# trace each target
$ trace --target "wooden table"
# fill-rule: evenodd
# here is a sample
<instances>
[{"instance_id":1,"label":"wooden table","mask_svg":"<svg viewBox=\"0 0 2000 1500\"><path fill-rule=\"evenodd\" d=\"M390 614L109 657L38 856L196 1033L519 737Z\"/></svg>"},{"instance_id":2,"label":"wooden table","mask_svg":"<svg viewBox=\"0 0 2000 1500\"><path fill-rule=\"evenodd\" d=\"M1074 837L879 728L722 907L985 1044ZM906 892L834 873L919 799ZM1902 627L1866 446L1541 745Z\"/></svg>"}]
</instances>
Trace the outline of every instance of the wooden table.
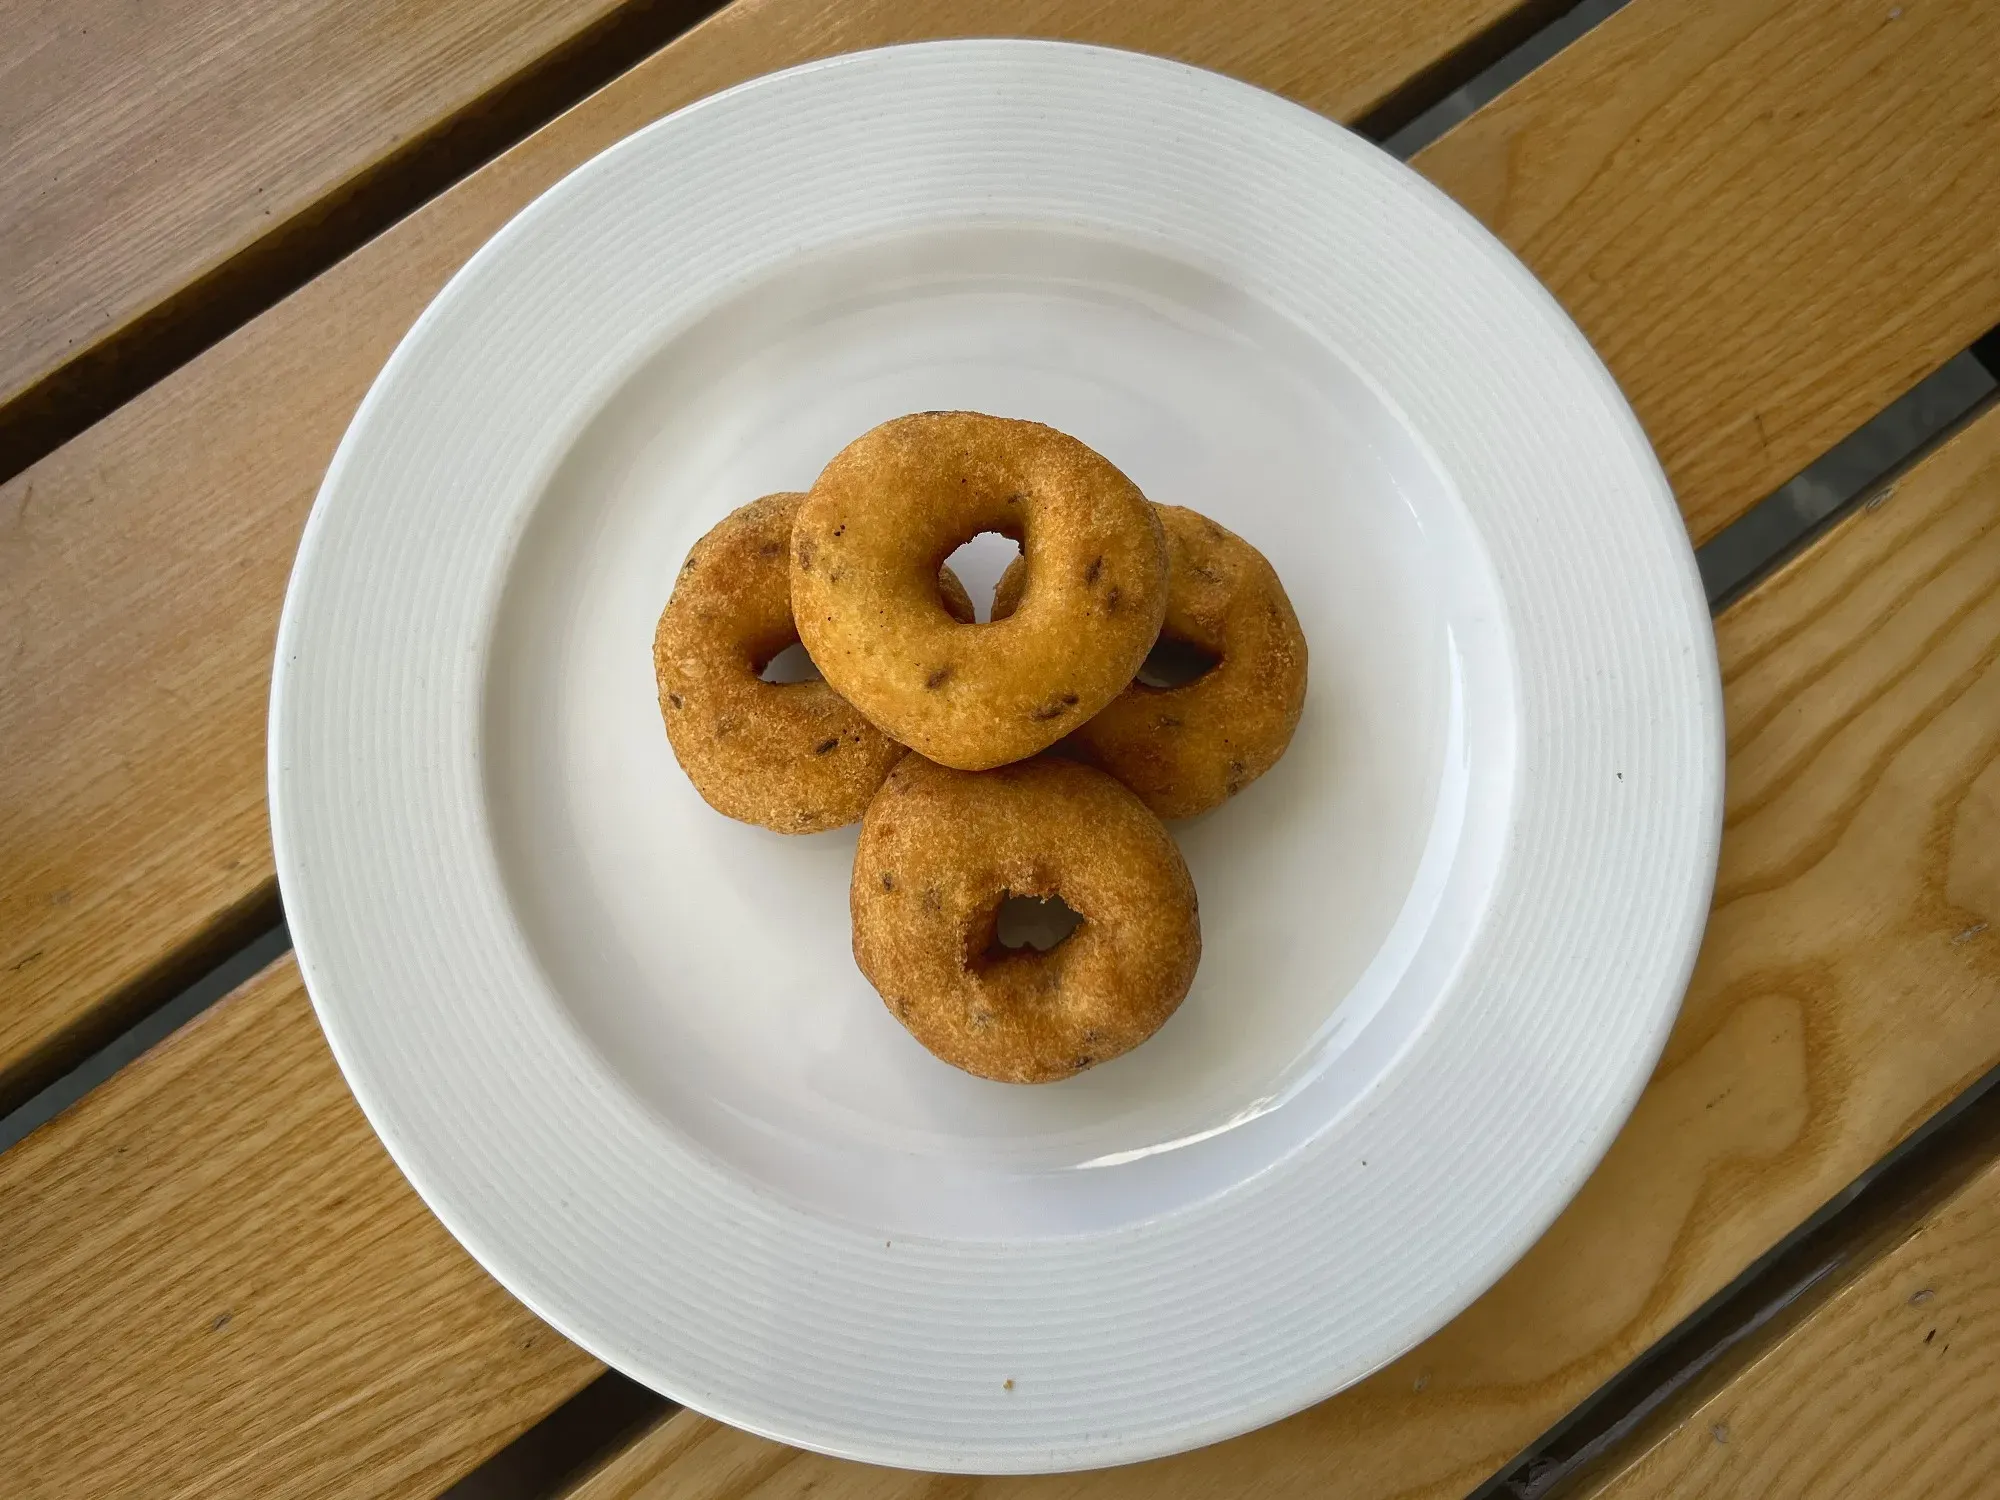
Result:
<instances>
[{"instance_id":1,"label":"wooden table","mask_svg":"<svg viewBox=\"0 0 2000 1500\"><path fill-rule=\"evenodd\" d=\"M1033 33L1145 49L1237 75L1375 133L1408 119L1569 7L1535 0L739 0L661 47L695 9L612 0L0 1L0 703L0 1106L17 1105L278 920L262 782L265 709L274 622L302 521L335 442L390 348L450 273L509 216L564 172L653 118L738 80L819 55L924 36ZM1980 1103L1852 1202L1844 1190L2000 1066L2000 410L1981 410L1719 613L1731 778L1715 910L1679 1027L1629 1126L1566 1215L1498 1286L1436 1337L1356 1389L1261 1433L1139 1469L1042 1480L942 1481L801 1455L683 1412L665 1416L565 1492L574 1496L1461 1496L1532 1451L1574 1492L1607 1495L1993 1495L2000 1481L2000 1111ZM281 958L0 1157L0 1490L12 1496L436 1495L601 1373L490 1282L425 1211L370 1134L332 1065L289 958ZM1631 0L1413 159L1510 244L1564 302L1626 387L1702 543L2000 321L2000 8L1983 0Z\"/></svg>"}]
</instances>

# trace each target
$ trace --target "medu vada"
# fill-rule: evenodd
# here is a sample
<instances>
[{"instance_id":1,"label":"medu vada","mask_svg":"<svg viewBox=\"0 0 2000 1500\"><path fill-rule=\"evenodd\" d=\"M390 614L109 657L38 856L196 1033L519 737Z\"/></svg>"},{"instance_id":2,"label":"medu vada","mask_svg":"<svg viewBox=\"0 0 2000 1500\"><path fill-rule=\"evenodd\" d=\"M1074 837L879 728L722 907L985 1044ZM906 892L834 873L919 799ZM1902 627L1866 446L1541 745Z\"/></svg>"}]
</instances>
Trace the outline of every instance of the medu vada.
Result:
<instances>
[{"instance_id":1,"label":"medu vada","mask_svg":"<svg viewBox=\"0 0 2000 1500\"><path fill-rule=\"evenodd\" d=\"M1156 686L1136 677L1112 703L1069 735L1061 750L1110 772L1163 819L1187 818L1215 807L1261 776L1284 755L1299 721L1307 687L1307 646L1295 612L1274 569L1255 547L1203 515L1184 507L1158 506L1170 557L1168 596L1161 636L1215 660L1207 672L1176 686ZM1027 582L1024 570L1011 566L996 589L993 618L1003 619L1017 606Z\"/></svg>"},{"instance_id":2,"label":"medu vada","mask_svg":"<svg viewBox=\"0 0 2000 1500\"><path fill-rule=\"evenodd\" d=\"M792 597L805 647L833 687L889 736L941 764L971 771L1030 757L1094 715L1129 683L1157 637L1166 607L1167 557L1160 522L1152 506L1125 475L1081 442L1042 424L965 412L930 412L893 419L856 438L827 464L798 510L792 538ZM1023 582L1016 610L1002 622L968 625L953 620L938 597L938 569L957 547L984 531L1007 535L1022 547Z\"/></svg>"},{"instance_id":3,"label":"medu vada","mask_svg":"<svg viewBox=\"0 0 2000 1500\"><path fill-rule=\"evenodd\" d=\"M894 1016L936 1057L976 1076L1000 1082L1037 1083L1068 1078L1131 1049L1157 1031L1179 1006L1192 982L1202 947L1195 891L1181 854L1163 826L1132 793L1100 770L1046 755L981 773L953 770L910 754L891 771L864 814L850 891L855 960ZM1005 948L998 941L999 910L1008 896L1060 897L1082 922L1051 949Z\"/></svg>"},{"instance_id":4,"label":"medu vada","mask_svg":"<svg viewBox=\"0 0 2000 1500\"><path fill-rule=\"evenodd\" d=\"M800 492L766 496L734 511L696 543L683 563L654 637L654 664L661 709L673 753L703 799L722 814L783 833L812 833L855 822L893 765L906 753L821 680L766 682L760 676L774 657L798 640L791 603L788 553ZM971 622L974 608L958 579L946 569L938 577L938 591L952 617Z\"/></svg>"}]
</instances>

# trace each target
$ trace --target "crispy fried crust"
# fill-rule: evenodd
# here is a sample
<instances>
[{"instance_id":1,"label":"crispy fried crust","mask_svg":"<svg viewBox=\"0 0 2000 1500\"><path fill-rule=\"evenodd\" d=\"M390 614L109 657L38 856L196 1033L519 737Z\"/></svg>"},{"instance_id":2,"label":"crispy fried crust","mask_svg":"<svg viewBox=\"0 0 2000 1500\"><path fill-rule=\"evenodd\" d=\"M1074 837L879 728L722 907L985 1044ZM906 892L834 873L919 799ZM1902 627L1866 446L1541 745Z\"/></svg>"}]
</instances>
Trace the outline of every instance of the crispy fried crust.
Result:
<instances>
[{"instance_id":1,"label":"crispy fried crust","mask_svg":"<svg viewBox=\"0 0 2000 1500\"><path fill-rule=\"evenodd\" d=\"M996 1082L1035 1083L1062 1079L1128 1051L1153 1034L1178 1007L1193 981L1201 944L1195 892L1184 862L1167 831L1136 797L1107 775L1075 762L1043 757L980 773L951 770L911 754L890 772L863 819L850 893L855 959L888 1007L921 1044L947 1063ZM997 913L1006 896L1061 897L1084 920L1067 938L1046 952L997 946Z\"/></svg>"},{"instance_id":2,"label":"crispy fried crust","mask_svg":"<svg viewBox=\"0 0 2000 1500\"><path fill-rule=\"evenodd\" d=\"M1307 646L1292 605L1275 572L1257 549L1208 518L1186 508L1159 506L1169 555L1169 590L1162 635L1197 647L1219 660L1206 674L1177 687L1159 688L1134 680L1115 700L1063 742L1062 751L1106 770L1135 792L1159 818L1186 818L1215 807L1265 773L1285 753L1300 718L1307 685ZM1027 580L1017 564L1002 575L992 613L1002 619L1014 609Z\"/></svg>"},{"instance_id":3,"label":"crispy fried crust","mask_svg":"<svg viewBox=\"0 0 2000 1500\"><path fill-rule=\"evenodd\" d=\"M805 646L833 686L885 733L939 763L963 769L989 768L1033 755L1097 712L1129 684L1159 631L1166 605L1167 561L1155 509L1121 472L1085 445L1045 425L963 412L939 412L900 417L863 434L827 464L799 510L792 540L792 593ZM1011 536L1023 547L1024 581L1017 609L1007 621L982 625L959 625L943 609L934 579L955 548L986 530Z\"/></svg>"},{"instance_id":4,"label":"crispy fried crust","mask_svg":"<svg viewBox=\"0 0 2000 1500\"><path fill-rule=\"evenodd\" d=\"M704 800L727 816L785 833L812 833L854 822L903 751L823 681L770 684L759 677L774 656L798 640L791 607L788 550L801 494L773 494L739 508L703 537L685 559L655 633L654 662L661 709L674 754ZM971 621L974 610L960 582L946 570L938 586L958 618Z\"/></svg>"}]
</instances>

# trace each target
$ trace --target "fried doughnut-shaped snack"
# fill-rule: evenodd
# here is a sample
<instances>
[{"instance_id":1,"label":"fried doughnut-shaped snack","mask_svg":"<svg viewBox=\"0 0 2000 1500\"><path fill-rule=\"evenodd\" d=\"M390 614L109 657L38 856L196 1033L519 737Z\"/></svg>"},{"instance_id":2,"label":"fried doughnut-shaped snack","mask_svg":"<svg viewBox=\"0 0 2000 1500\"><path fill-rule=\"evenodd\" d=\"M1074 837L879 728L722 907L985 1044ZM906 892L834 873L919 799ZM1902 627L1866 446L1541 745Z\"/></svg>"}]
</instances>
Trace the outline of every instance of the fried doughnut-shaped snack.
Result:
<instances>
[{"instance_id":1,"label":"fried doughnut-shaped snack","mask_svg":"<svg viewBox=\"0 0 2000 1500\"><path fill-rule=\"evenodd\" d=\"M1181 855L1163 826L1130 792L1103 773L1075 762L1043 757L980 773L951 770L911 754L892 770L864 815L850 891L855 960L890 1010L920 1043L942 1060L977 1076L1001 1082L1036 1083L1064 1079L1127 1051L1152 1035L1178 1007L1193 981L1201 946L1195 891ZM1083 919L1078 927L1048 951L1002 948L997 941L998 911L1009 895L1061 899Z\"/></svg>"},{"instance_id":2,"label":"fried doughnut-shaped snack","mask_svg":"<svg viewBox=\"0 0 2000 1500\"><path fill-rule=\"evenodd\" d=\"M1307 646L1295 612L1273 568L1255 547L1190 508L1159 506L1169 555L1169 588L1162 637L1216 658L1208 672L1177 686L1159 688L1136 678L1112 703L1070 735L1061 749L1113 774L1162 819L1186 818L1215 807L1270 769L1287 749L1300 717L1307 685ZM1027 578L1017 563L1002 575L992 614L1005 619L1020 598Z\"/></svg>"},{"instance_id":3,"label":"fried doughnut-shaped snack","mask_svg":"<svg viewBox=\"0 0 2000 1500\"><path fill-rule=\"evenodd\" d=\"M655 634L654 661L661 710L674 754L703 799L725 815L784 833L815 833L854 822L905 749L887 738L822 680L773 684L759 676L775 656L799 639L791 615L789 553L793 522L802 494L770 495L737 509L697 542L684 562ZM937 589L955 618L971 622L974 609L959 580L944 569Z\"/></svg>"},{"instance_id":4,"label":"fried doughnut-shaped snack","mask_svg":"<svg viewBox=\"0 0 2000 1500\"><path fill-rule=\"evenodd\" d=\"M1097 712L1129 684L1157 635L1165 611L1167 568L1163 535L1154 509L1125 475L1085 445L1045 425L966 412L932 412L897 418L862 435L832 458L798 510L792 545L792 597L805 647L833 687L890 737L949 767L983 770L1033 755ZM1024 580L1017 608L1006 621L972 626L954 621L938 597L938 569L959 545L989 530L1011 537L1023 547Z\"/></svg>"}]
</instances>

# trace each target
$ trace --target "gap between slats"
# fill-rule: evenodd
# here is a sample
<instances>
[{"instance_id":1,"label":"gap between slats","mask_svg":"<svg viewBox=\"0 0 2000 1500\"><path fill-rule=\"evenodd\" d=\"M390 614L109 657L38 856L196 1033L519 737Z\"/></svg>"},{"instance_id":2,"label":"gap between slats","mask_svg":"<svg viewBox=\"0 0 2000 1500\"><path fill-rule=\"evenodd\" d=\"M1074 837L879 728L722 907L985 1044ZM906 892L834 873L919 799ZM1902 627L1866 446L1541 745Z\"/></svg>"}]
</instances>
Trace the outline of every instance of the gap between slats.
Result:
<instances>
[{"instance_id":1,"label":"gap between slats","mask_svg":"<svg viewBox=\"0 0 2000 1500\"><path fill-rule=\"evenodd\" d=\"M632 0L357 175L171 296L84 350L0 408L0 482L12 477L289 294L389 226L537 129L717 9L724 0Z\"/></svg>"},{"instance_id":2,"label":"gap between slats","mask_svg":"<svg viewBox=\"0 0 2000 1500\"><path fill-rule=\"evenodd\" d=\"M108 1079L122 1068L288 952L292 946L287 926L281 921L271 924L83 1060L0 1118L0 1152L8 1149Z\"/></svg>"},{"instance_id":3,"label":"gap between slats","mask_svg":"<svg viewBox=\"0 0 2000 1500\"><path fill-rule=\"evenodd\" d=\"M1473 1493L1469 1500L1555 1500L1574 1491L1599 1461L1717 1385L1821 1306L1960 1187L2000 1157L2000 1069L1993 1069L1969 1088L1582 1406L1516 1464Z\"/></svg>"},{"instance_id":4,"label":"gap between slats","mask_svg":"<svg viewBox=\"0 0 2000 1500\"><path fill-rule=\"evenodd\" d=\"M1719 1367L1764 1347L1846 1283L1880 1246L1904 1233L1974 1173L2000 1157L2000 1068L1976 1081L1646 1352L1473 1495L1469 1500L1547 1500L1696 1385L1706 1387ZM1860 506L1871 509L1893 498L1900 475L2000 403L2000 329L1995 329L1774 494L1699 551L1712 605L1718 612L1751 591L1755 582ZM1857 486L1848 477L1872 469L1875 473Z\"/></svg>"},{"instance_id":5,"label":"gap between slats","mask_svg":"<svg viewBox=\"0 0 2000 1500\"><path fill-rule=\"evenodd\" d=\"M723 6L724 0L634 0L295 215L214 269L65 363L0 409L0 483L12 477L285 297L391 225ZM1620 0L1521 0L1501 18L1398 86L1355 125L1374 140L1426 118L1490 65L1566 21L1571 10L1617 9Z\"/></svg>"}]
</instances>

